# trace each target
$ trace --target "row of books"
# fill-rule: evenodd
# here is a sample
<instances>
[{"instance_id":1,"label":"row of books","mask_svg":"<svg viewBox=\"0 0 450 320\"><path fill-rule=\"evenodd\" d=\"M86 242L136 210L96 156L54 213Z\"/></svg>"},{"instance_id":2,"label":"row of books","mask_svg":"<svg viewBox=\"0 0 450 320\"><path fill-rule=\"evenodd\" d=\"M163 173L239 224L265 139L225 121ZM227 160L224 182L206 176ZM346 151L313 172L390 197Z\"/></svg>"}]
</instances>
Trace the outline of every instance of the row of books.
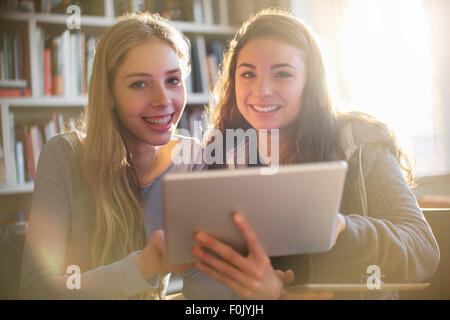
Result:
<instances>
[{"instance_id":1,"label":"row of books","mask_svg":"<svg viewBox=\"0 0 450 320\"><path fill-rule=\"evenodd\" d=\"M114 0L114 13L117 17L130 12L142 12L146 11L153 12L158 12L163 16L175 20L190 21L200 23L204 23L206 17L214 17L214 23L219 23L219 14L220 6L219 2L225 0L127 0ZM67 8L71 5L76 5L80 7L82 14L102 16L104 15L103 3L99 1L84 0L8 0L0 2L0 12L27 12L31 13L38 12L47 13L66 14Z\"/></svg>"},{"instance_id":2,"label":"row of books","mask_svg":"<svg viewBox=\"0 0 450 320\"><path fill-rule=\"evenodd\" d=\"M25 1L27 0L7 0L5 1L1 1L0 4L0 12L28 12L30 13L35 12L35 1L31 0Z\"/></svg>"},{"instance_id":3,"label":"row of books","mask_svg":"<svg viewBox=\"0 0 450 320\"><path fill-rule=\"evenodd\" d=\"M44 28L38 26L37 29L38 56L40 71L39 73L43 79L38 83L42 86L38 89L41 95L46 96L52 95L69 97L85 95L92 70L94 55L94 46L96 38L91 36L87 37L84 32L66 30L60 35L53 37L46 37L46 33Z\"/></svg>"},{"instance_id":4,"label":"row of books","mask_svg":"<svg viewBox=\"0 0 450 320\"><path fill-rule=\"evenodd\" d=\"M20 12L35 13L33 12L49 13L66 14L67 7L71 5L78 5L84 14L98 15L102 15L99 9L99 5L100 1L84 0L5 0L0 2L0 12Z\"/></svg>"},{"instance_id":5,"label":"row of books","mask_svg":"<svg viewBox=\"0 0 450 320\"><path fill-rule=\"evenodd\" d=\"M175 20L191 21L198 23L203 23L212 17L213 23L220 23L220 18L221 2L226 1L228 5L227 9L229 11L232 24L239 25L244 21L252 14L263 8L272 7L290 8L290 0L186 0L113 0L114 4L115 16L120 16L129 12L142 12L144 11L157 12L166 17ZM89 15L104 16L104 5L102 1L82 0L8 0L0 2L0 12L35 12L65 14L67 9L70 5L77 5L80 7L82 14Z\"/></svg>"},{"instance_id":6,"label":"row of books","mask_svg":"<svg viewBox=\"0 0 450 320\"><path fill-rule=\"evenodd\" d=\"M27 87L26 75L25 54L26 50L25 45L25 40L23 34L19 32L2 32L0 35L0 97L12 97L29 96L30 92Z\"/></svg>"},{"instance_id":7,"label":"row of books","mask_svg":"<svg viewBox=\"0 0 450 320\"><path fill-rule=\"evenodd\" d=\"M205 23L208 18L212 17L212 23L220 23L219 19L220 13L220 0L141 0L115 0L114 5L115 15L120 16L129 12L142 12L146 11L159 13L163 16L172 20L177 20L201 23Z\"/></svg>"},{"instance_id":8,"label":"row of books","mask_svg":"<svg viewBox=\"0 0 450 320\"><path fill-rule=\"evenodd\" d=\"M54 112L51 117L44 125L32 124L24 124L14 127L14 114L10 112L11 132L11 136L12 144L14 147L16 166L16 176L18 185L30 181L34 181L39 155L44 144L54 136L60 133L62 133L75 127L75 119L71 118L66 123L62 113L58 113Z\"/></svg>"},{"instance_id":9,"label":"row of books","mask_svg":"<svg viewBox=\"0 0 450 320\"><path fill-rule=\"evenodd\" d=\"M13 34L6 32L1 33L0 56L0 76L1 80L17 80L25 78L24 51L24 40L22 35L18 32Z\"/></svg>"},{"instance_id":10,"label":"row of books","mask_svg":"<svg viewBox=\"0 0 450 320\"><path fill-rule=\"evenodd\" d=\"M225 45L223 41L219 40L215 40L208 42L201 36L195 36L191 41L191 74L186 83L187 92L200 93L208 93L216 81L220 64L222 63L223 53Z\"/></svg>"},{"instance_id":11,"label":"row of books","mask_svg":"<svg viewBox=\"0 0 450 320\"><path fill-rule=\"evenodd\" d=\"M86 36L84 32L66 30L60 35L51 37L46 35L46 29L38 25L36 32L36 39L38 46L38 62L40 80L36 89L39 95L46 96L63 96L67 97L82 96L86 94L92 70L94 55L94 49L96 38L91 36ZM196 36L191 40L192 58L192 73L187 82L187 91L197 93L207 93L216 80L224 49L224 42L220 40L207 41L201 36ZM26 87L26 81L17 82L22 87L10 88L2 88L0 81L0 96L29 96L30 92Z\"/></svg>"},{"instance_id":12,"label":"row of books","mask_svg":"<svg viewBox=\"0 0 450 320\"><path fill-rule=\"evenodd\" d=\"M31 94L30 90L26 88L23 88L22 85L14 86L16 85L10 86L9 83L7 87L3 87L0 82L0 97L29 97Z\"/></svg>"}]
</instances>

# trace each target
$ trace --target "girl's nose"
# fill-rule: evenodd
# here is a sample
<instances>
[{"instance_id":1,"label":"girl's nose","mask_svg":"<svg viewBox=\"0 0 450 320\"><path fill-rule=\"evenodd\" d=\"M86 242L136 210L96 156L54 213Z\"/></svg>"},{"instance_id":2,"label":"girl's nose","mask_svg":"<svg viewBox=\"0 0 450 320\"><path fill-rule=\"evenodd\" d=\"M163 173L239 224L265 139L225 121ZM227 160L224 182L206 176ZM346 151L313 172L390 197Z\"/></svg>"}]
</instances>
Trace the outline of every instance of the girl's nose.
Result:
<instances>
[{"instance_id":1,"label":"girl's nose","mask_svg":"<svg viewBox=\"0 0 450 320\"><path fill-rule=\"evenodd\" d=\"M271 96L273 93L273 89L272 84L269 78L265 76L261 77L256 81L256 94L257 92L258 96L263 97Z\"/></svg>"},{"instance_id":2,"label":"girl's nose","mask_svg":"<svg viewBox=\"0 0 450 320\"><path fill-rule=\"evenodd\" d=\"M163 84L156 84L153 89L151 95L152 101L151 105L154 107L166 107L169 105L170 101L169 95L167 90Z\"/></svg>"}]
</instances>

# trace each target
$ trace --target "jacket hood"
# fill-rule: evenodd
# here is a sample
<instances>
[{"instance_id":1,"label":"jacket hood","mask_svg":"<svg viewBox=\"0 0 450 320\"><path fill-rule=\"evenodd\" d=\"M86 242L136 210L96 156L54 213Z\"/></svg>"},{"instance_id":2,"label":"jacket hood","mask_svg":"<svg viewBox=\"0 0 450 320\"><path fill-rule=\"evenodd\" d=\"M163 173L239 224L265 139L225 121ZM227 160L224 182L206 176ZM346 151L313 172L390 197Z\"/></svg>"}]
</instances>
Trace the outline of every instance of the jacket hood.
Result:
<instances>
[{"instance_id":1,"label":"jacket hood","mask_svg":"<svg viewBox=\"0 0 450 320\"><path fill-rule=\"evenodd\" d=\"M391 152L396 152L395 141L395 136L392 130L390 130L388 126L377 120L373 116L358 112L353 112L349 113L338 114L338 124L340 135L340 140L341 146L348 160L357 148L361 145L372 143L382 143L388 145Z\"/></svg>"}]
</instances>

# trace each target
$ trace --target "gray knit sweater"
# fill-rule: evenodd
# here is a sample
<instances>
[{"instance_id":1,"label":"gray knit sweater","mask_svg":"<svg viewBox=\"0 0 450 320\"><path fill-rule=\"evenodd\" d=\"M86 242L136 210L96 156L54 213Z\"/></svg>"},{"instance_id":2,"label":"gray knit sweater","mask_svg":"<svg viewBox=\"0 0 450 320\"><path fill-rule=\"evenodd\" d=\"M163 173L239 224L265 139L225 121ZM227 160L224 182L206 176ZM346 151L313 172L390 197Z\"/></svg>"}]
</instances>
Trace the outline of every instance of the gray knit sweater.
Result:
<instances>
[{"instance_id":1,"label":"gray knit sweater","mask_svg":"<svg viewBox=\"0 0 450 320\"><path fill-rule=\"evenodd\" d=\"M135 263L135 256L139 251L130 253L127 257L94 269L89 268L89 254L92 243L89 236L92 229L84 209L85 201L82 190L86 188L80 180L80 156L82 152L82 134L73 132L52 138L44 147L40 155L36 178L29 226L25 242L20 290L20 298L25 299L110 299L131 297L145 291L156 297L167 288L168 276L144 279ZM153 180L151 184L141 187L141 201L145 232L148 240L157 229L162 229L163 225L161 194L161 177L171 172L188 172L202 169L202 163L195 157L201 157L201 146L192 139L176 136L180 141L174 154L183 158L183 151L190 150L191 161L187 163L171 163L165 171ZM67 286L67 282L71 283L74 275L73 270L67 269L71 264L80 267L81 277L79 289Z\"/></svg>"}]
</instances>

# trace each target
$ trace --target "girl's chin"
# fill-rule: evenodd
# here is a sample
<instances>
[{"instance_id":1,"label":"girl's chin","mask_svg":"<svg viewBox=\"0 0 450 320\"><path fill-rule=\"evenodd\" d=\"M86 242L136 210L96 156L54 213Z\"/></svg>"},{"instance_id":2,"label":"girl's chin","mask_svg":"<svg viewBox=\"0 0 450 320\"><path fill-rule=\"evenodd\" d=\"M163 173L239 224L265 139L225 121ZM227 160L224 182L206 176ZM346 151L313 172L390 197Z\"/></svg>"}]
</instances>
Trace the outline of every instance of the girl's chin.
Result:
<instances>
[{"instance_id":1,"label":"girl's chin","mask_svg":"<svg viewBox=\"0 0 450 320\"><path fill-rule=\"evenodd\" d=\"M165 145L169 143L173 135L173 133L171 130L170 132L166 132L162 135L158 137L153 137L147 140L149 143L150 144L156 146L161 146Z\"/></svg>"},{"instance_id":2,"label":"girl's chin","mask_svg":"<svg viewBox=\"0 0 450 320\"><path fill-rule=\"evenodd\" d=\"M136 142L146 144L150 146L163 146L169 143L173 135L173 131L169 131L162 133L158 134L146 135L137 136Z\"/></svg>"},{"instance_id":3,"label":"girl's chin","mask_svg":"<svg viewBox=\"0 0 450 320\"><path fill-rule=\"evenodd\" d=\"M277 127L275 126L253 126L254 129L258 131L261 130L265 131L270 132L273 130L279 130L277 131L281 130Z\"/></svg>"}]
</instances>

